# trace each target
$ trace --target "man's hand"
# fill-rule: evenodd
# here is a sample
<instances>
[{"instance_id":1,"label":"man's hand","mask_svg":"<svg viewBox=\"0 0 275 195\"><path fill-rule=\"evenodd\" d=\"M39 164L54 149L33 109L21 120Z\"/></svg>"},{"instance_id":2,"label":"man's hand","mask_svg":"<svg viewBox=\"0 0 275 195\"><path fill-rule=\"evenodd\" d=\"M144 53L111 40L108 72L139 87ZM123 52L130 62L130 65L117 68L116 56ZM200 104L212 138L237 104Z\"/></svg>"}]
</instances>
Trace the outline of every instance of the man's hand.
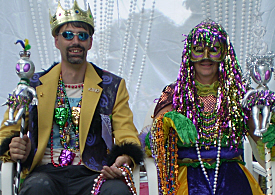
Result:
<instances>
[{"instance_id":1,"label":"man's hand","mask_svg":"<svg viewBox=\"0 0 275 195\"><path fill-rule=\"evenodd\" d=\"M31 104L32 105L38 105L38 101L37 97L33 97Z\"/></svg>"},{"instance_id":2,"label":"man's hand","mask_svg":"<svg viewBox=\"0 0 275 195\"><path fill-rule=\"evenodd\" d=\"M20 160L21 160L22 163L25 162L31 150L31 143L30 138L26 135L24 135L23 138L18 137L14 137L11 141L10 145L9 143L10 153L11 159L15 161Z\"/></svg>"},{"instance_id":3,"label":"man's hand","mask_svg":"<svg viewBox=\"0 0 275 195\"><path fill-rule=\"evenodd\" d=\"M101 169L101 174L104 179L111 179L120 178L122 177L122 173L120 169L118 167L122 166L124 164L131 165L131 160L128 155L117 156L115 163L112 166L108 167L109 166L104 166L102 170Z\"/></svg>"}]
</instances>

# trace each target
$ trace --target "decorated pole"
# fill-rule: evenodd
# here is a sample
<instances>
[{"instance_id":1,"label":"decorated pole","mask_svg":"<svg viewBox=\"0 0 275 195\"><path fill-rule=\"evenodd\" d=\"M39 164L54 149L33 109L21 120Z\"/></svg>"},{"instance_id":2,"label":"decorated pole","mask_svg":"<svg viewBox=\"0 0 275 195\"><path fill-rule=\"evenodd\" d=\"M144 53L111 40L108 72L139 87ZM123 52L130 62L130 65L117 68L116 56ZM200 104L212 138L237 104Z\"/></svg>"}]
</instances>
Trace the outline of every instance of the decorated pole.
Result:
<instances>
[{"instance_id":1,"label":"decorated pole","mask_svg":"<svg viewBox=\"0 0 275 195\"><path fill-rule=\"evenodd\" d=\"M28 39L25 39L25 44L22 40L18 40L15 44L20 43L24 50L20 52L20 59L16 65L16 73L21 78L17 86L9 96L7 100L3 105L8 105L9 109L9 119L3 123L7 126L15 125L21 118L20 135L19 135L21 139L25 133L25 114L28 109L28 105L37 105L38 101L35 89L29 85L30 81L29 79L31 78L35 70L33 62L29 59L30 53L28 50L32 47L28 43ZM17 195L19 191L21 167L21 161L20 158L17 162L16 173L15 190L15 194Z\"/></svg>"},{"instance_id":2,"label":"decorated pole","mask_svg":"<svg viewBox=\"0 0 275 195\"><path fill-rule=\"evenodd\" d=\"M273 190L271 189L273 188L272 183L272 172L271 167L272 169L271 164L271 152L269 148L266 147L267 143L265 143L265 157L266 173L266 186L267 190L266 194L268 195L273 194Z\"/></svg>"},{"instance_id":3,"label":"decorated pole","mask_svg":"<svg viewBox=\"0 0 275 195\"><path fill-rule=\"evenodd\" d=\"M21 165L21 160L19 160L21 159L17 160L16 173L15 189L15 195L17 195L19 192L20 181ZM20 135L20 138L24 138L23 137L25 130L25 113L26 109L24 106L21 119Z\"/></svg>"},{"instance_id":4,"label":"decorated pole","mask_svg":"<svg viewBox=\"0 0 275 195\"><path fill-rule=\"evenodd\" d=\"M250 73L246 75L246 79L248 80L247 91L242 101L243 107L247 107L251 110L254 123L255 127L254 135L259 136L257 137L262 137L270 133L266 131L273 131L273 128L271 129L268 128L270 123L271 115L275 105L275 96L274 92L270 91L267 85L267 83L271 80L272 74L274 70L273 60L275 56L272 51L267 53L263 55L255 54L250 55L246 60L246 64L249 71L247 72ZM265 158L266 180L267 194L272 194L272 184L271 161L271 154L270 147L266 147L268 143L265 143ZM251 82L251 77L258 86L255 89L250 86ZM262 116L262 122L259 118L259 114L263 115Z\"/></svg>"}]
</instances>

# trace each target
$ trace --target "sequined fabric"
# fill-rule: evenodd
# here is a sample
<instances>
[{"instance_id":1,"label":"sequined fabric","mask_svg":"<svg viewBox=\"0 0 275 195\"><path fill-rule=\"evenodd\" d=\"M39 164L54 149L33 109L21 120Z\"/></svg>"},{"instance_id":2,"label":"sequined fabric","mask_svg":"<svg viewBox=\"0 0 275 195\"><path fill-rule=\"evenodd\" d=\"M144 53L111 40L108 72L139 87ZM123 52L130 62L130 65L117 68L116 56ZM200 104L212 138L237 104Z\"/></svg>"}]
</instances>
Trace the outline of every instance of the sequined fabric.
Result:
<instances>
[{"instance_id":1,"label":"sequined fabric","mask_svg":"<svg viewBox=\"0 0 275 195\"><path fill-rule=\"evenodd\" d=\"M156 116L161 109L170 104L172 104L173 100L173 96L174 90L176 83L172 83L172 84L166 86L163 90L156 106L154 112L154 116Z\"/></svg>"},{"instance_id":2,"label":"sequined fabric","mask_svg":"<svg viewBox=\"0 0 275 195\"><path fill-rule=\"evenodd\" d=\"M163 90L156 106L154 112L154 116L156 116L161 109L170 104L172 104L173 100L173 96L174 90L176 83L172 83L172 84L166 86ZM206 112L209 112L213 110L215 106L216 102L216 97L213 95L209 95L204 97L200 96L198 97L201 103L203 103L204 110L202 111Z\"/></svg>"},{"instance_id":3,"label":"sequined fabric","mask_svg":"<svg viewBox=\"0 0 275 195\"><path fill-rule=\"evenodd\" d=\"M203 111L206 112L210 112L215 108L216 102L216 97L212 95L208 95L210 96L201 97L201 96L198 97L200 101L200 102L203 106Z\"/></svg>"}]
</instances>

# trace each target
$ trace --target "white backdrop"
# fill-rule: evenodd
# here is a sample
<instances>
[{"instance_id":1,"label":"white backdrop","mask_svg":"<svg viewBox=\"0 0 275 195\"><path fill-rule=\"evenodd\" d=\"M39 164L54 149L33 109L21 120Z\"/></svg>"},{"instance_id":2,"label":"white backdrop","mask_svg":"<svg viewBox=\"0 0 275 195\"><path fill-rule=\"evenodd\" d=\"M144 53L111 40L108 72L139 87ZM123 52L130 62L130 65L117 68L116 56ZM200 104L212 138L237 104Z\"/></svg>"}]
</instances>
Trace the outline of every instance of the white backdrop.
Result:
<instances>
[{"instance_id":1,"label":"white backdrop","mask_svg":"<svg viewBox=\"0 0 275 195\"><path fill-rule=\"evenodd\" d=\"M208 17L222 24L230 35L231 40L234 45L239 60L245 72L245 61L247 54L266 49L275 52L275 38L274 34L275 22L275 0L269 0L168 0L77 0L82 9L87 9L88 2L95 18L95 31L93 47L88 56L88 60L126 79L127 86L130 96L129 102L134 114L134 120L136 127L140 132L147 111L154 99L158 98L164 86L172 82L176 79L181 59L183 34L187 34L196 25ZM1 48L0 57L0 104L4 103L9 94L16 86L19 80L15 72L15 66L19 57L19 53L22 49L20 45L13 45L19 39L28 39L31 46L31 59L34 63L37 71L48 68L53 62L60 60L59 53L55 46L50 32L49 17L49 8L54 14L57 4L57 0L1 0L0 15L0 44ZM66 9L71 8L74 0L62 0L61 5ZM268 87L275 92L275 84L273 77ZM7 107L0 107L0 121L2 120L3 114Z\"/></svg>"}]
</instances>

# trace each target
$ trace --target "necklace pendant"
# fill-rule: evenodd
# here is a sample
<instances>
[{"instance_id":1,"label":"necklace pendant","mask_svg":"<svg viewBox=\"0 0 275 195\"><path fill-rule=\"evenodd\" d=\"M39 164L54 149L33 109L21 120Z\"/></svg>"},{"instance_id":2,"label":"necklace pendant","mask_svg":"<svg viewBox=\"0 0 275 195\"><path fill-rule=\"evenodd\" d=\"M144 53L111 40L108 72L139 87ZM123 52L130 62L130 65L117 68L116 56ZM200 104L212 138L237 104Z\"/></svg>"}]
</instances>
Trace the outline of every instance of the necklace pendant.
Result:
<instances>
[{"instance_id":1,"label":"necklace pendant","mask_svg":"<svg viewBox=\"0 0 275 195\"><path fill-rule=\"evenodd\" d=\"M64 144L66 144L68 146L70 142L70 137L69 133L62 133L61 137L60 142L64 148Z\"/></svg>"},{"instance_id":2,"label":"necklace pendant","mask_svg":"<svg viewBox=\"0 0 275 195\"><path fill-rule=\"evenodd\" d=\"M66 108L58 108L60 107L54 109L54 118L57 125L61 126L65 126L66 122L68 118L68 109Z\"/></svg>"},{"instance_id":3,"label":"necklace pendant","mask_svg":"<svg viewBox=\"0 0 275 195\"><path fill-rule=\"evenodd\" d=\"M69 150L65 149L61 151L59 158L59 163L62 167L64 166L71 165L76 155L75 153Z\"/></svg>"},{"instance_id":4,"label":"necklace pendant","mask_svg":"<svg viewBox=\"0 0 275 195\"><path fill-rule=\"evenodd\" d=\"M72 107L72 117L71 115L72 119L72 121L76 127L77 125L78 127L79 121L81 108L79 107Z\"/></svg>"}]
</instances>

